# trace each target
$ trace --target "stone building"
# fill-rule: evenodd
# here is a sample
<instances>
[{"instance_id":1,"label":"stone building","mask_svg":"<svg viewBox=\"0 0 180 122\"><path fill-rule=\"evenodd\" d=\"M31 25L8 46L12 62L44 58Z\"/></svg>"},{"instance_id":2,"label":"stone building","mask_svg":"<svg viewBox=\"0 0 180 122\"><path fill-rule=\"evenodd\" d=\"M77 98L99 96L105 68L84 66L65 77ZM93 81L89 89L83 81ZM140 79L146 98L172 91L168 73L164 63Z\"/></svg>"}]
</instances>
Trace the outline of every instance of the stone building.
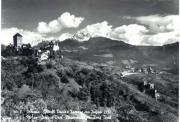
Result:
<instances>
[{"instance_id":1,"label":"stone building","mask_svg":"<svg viewBox=\"0 0 180 122\"><path fill-rule=\"evenodd\" d=\"M23 43L22 42L22 35L18 33L16 33L13 37L13 44L14 46L17 50L20 49Z\"/></svg>"}]
</instances>

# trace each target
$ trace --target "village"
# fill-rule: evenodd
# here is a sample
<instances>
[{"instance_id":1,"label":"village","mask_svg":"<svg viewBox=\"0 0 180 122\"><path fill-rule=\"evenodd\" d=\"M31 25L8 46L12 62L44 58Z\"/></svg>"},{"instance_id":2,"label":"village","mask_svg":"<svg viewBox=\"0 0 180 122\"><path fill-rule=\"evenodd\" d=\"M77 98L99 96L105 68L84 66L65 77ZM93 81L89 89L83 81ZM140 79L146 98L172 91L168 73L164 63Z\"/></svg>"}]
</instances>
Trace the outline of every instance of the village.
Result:
<instances>
[{"instance_id":1,"label":"village","mask_svg":"<svg viewBox=\"0 0 180 122\"><path fill-rule=\"evenodd\" d=\"M127 79L126 77L133 75L143 74L146 75L156 75L160 73L153 67L146 65L142 65L142 66L137 68L137 67L135 68L131 66L130 66L125 70L122 72L121 73L121 78L125 80ZM142 80L143 82L138 83L138 89L142 92L156 99L157 102L159 98L160 100L160 95L157 90L153 81L152 80L152 79L143 78Z\"/></svg>"},{"instance_id":2,"label":"village","mask_svg":"<svg viewBox=\"0 0 180 122\"><path fill-rule=\"evenodd\" d=\"M11 53L7 55L19 56L18 55L24 56L28 56L34 58L37 62L39 64L44 64L47 62L45 61L50 61L50 60L55 58L55 56L59 56L59 58L63 58L63 56L61 55L57 55L58 51L60 52L59 46L58 43L52 41L44 47L42 48L32 47L31 44L27 43L29 44L24 44L22 40L22 38L23 38L21 34L17 33L13 36L13 44L11 44L6 47L6 51L8 52L8 51ZM1 58L5 59L4 57Z\"/></svg>"}]
</instances>

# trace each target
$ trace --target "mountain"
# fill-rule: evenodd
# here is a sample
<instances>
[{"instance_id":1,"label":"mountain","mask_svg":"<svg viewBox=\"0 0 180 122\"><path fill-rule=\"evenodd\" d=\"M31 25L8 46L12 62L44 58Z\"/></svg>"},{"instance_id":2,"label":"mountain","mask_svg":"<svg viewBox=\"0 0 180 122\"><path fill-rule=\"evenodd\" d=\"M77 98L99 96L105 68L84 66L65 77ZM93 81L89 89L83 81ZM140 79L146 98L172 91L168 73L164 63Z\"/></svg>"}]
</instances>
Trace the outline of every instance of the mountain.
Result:
<instances>
[{"instance_id":1,"label":"mountain","mask_svg":"<svg viewBox=\"0 0 180 122\"><path fill-rule=\"evenodd\" d=\"M91 61L100 63L104 63L110 61L114 61L118 66L122 61L123 60L133 60L137 61L141 64L145 63L150 64L154 64L158 65L162 67L175 64L178 66L178 60L179 42L178 42L171 44L160 46L136 46L128 44L122 41L114 40L108 38L100 37L94 37L96 38L91 38L87 41L83 41L83 42L75 40L76 39L68 39L64 41L59 43L60 48L65 50L66 51L62 51L63 55L73 59L76 59L84 61Z\"/></svg>"},{"instance_id":2,"label":"mountain","mask_svg":"<svg viewBox=\"0 0 180 122\"><path fill-rule=\"evenodd\" d=\"M73 35L72 39L78 40L81 41L86 41L90 39L91 38L90 34L84 31L78 31L77 33Z\"/></svg>"}]
</instances>

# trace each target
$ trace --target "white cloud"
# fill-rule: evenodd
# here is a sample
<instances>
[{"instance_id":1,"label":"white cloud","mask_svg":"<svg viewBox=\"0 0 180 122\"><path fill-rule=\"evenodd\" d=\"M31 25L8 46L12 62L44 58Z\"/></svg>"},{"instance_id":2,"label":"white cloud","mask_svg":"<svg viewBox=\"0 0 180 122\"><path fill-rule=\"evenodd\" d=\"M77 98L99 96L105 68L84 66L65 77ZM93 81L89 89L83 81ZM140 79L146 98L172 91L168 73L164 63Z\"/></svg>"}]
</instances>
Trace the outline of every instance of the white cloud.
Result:
<instances>
[{"instance_id":1,"label":"white cloud","mask_svg":"<svg viewBox=\"0 0 180 122\"><path fill-rule=\"evenodd\" d=\"M141 44L156 45L161 45L165 44L172 43L179 41L180 27L180 16L178 15L169 15L165 16L155 15L148 15L150 16L146 16L136 17L134 18L142 24L148 27L150 32L154 33L155 34L144 36L146 37L142 40Z\"/></svg>"},{"instance_id":2,"label":"white cloud","mask_svg":"<svg viewBox=\"0 0 180 122\"><path fill-rule=\"evenodd\" d=\"M70 14L69 12L66 12L62 14L58 19L62 25L66 28L75 28L79 27L79 26L84 19L83 17L75 17L75 16Z\"/></svg>"},{"instance_id":3,"label":"white cloud","mask_svg":"<svg viewBox=\"0 0 180 122\"><path fill-rule=\"evenodd\" d=\"M180 18L175 15L171 15L163 17L161 17L157 15L149 15L151 16L135 17L123 17L126 19L135 19L141 23L143 25L136 24L124 25L117 27L113 28L112 25L108 24L108 22L106 21L90 25L89 25L77 32L78 33L83 32L81 33L85 33L82 35L90 35L90 37L95 37L100 36L118 40L123 41L130 44L135 45L160 45L177 42L179 39L180 30L179 19ZM82 42L85 39L81 39Z\"/></svg>"},{"instance_id":4,"label":"white cloud","mask_svg":"<svg viewBox=\"0 0 180 122\"><path fill-rule=\"evenodd\" d=\"M123 40L128 43L131 44L136 45L140 45L141 40L144 38L145 33L149 32L148 31L147 28L141 25L133 24L129 24L131 25L124 25L113 29L111 32L110 38L114 39Z\"/></svg>"},{"instance_id":5,"label":"white cloud","mask_svg":"<svg viewBox=\"0 0 180 122\"><path fill-rule=\"evenodd\" d=\"M122 17L125 19L134 19L138 21L140 23L147 26L150 30L151 32L156 33L164 32L175 31L180 31L180 25L179 20L180 22L180 16L178 15L169 15L165 16L155 15L151 15L147 16L133 17Z\"/></svg>"},{"instance_id":6,"label":"white cloud","mask_svg":"<svg viewBox=\"0 0 180 122\"><path fill-rule=\"evenodd\" d=\"M37 32L44 33L49 33L51 31L47 24L48 23L43 22L39 22L37 30L39 31Z\"/></svg>"},{"instance_id":7,"label":"white cloud","mask_svg":"<svg viewBox=\"0 0 180 122\"><path fill-rule=\"evenodd\" d=\"M96 37L100 36L104 37L108 37L110 33L112 30L112 25L108 25L108 22L107 21L103 21L103 22L98 23L86 26L84 29L82 29L76 33L83 33L88 34L92 37Z\"/></svg>"},{"instance_id":8,"label":"white cloud","mask_svg":"<svg viewBox=\"0 0 180 122\"><path fill-rule=\"evenodd\" d=\"M125 42L130 44L139 45L141 41L142 40L143 40L145 33L149 32L148 31L147 28L141 25L133 24L127 25L123 25L119 27L113 28L112 29L112 25L109 25L107 21L103 21L105 22L102 22L86 26L84 29L82 29L76 33L85 33L82 35L90 35L90 37L104 37L119 40L125 41ZM86 39L84 39L79 40L82 41Z\"/></svg>"},{"instance_id":9,"label":"white cloud","mask_svg":"<svg viewBox=\"0 0 180 122\"><path fill-rule=\"evenodd\" d=\"M40 33L55 33L60 31L64 28L75 28L79 27L79 26L82 22L85 19L82 17L77 17L74 15L72 15L68 12L63 13L60 17L56 18L58 19L53 20L48 23L44 22L39 22L38 24L37 31Z\"/></svg>"},{"instance_id":10,"label":"white cloud","mask_svg":"<svg viewBox=\"0 0 180 122\"><path fill-rule=\"evenodd\" d=\"M64 33L60 35L58 39L61 41L63 41L72 37L73 35L69 33Z\"/></svg>"},{"instance_id":11,"label":"white cloud","mask_svg":"<svg viewBox=\"0 0 180 122\"><path fill-rule=\"evenodd\" d=\"M152 35L148 35L144 36L144 37L141 42L141 45L150 45L157 46L167 44L178 42L180 38L180 33L176 32L167 32L165 33L160 33Z\"/></svg>"},{"instance_id":12,"label":"white cloud","mask_svg":"<svg viewBox=\"0 0 180 122\"><path fill-rule=\"evenodd\" d=\"M49 26L50 31L53 33L55 33L59 31L63 28L61 24L56 20L52 20L54 21L50 21L48 26Z\"/></svg>"},{"instance_id":13,"label":"white cloud","mask_svg":"<svg viewBox=\"0 0 180 122\"><path fill-rule=\"evenodd\" d=\"M112 25L108 25L108 22L106 21L103 22L94 24L90 25L89 25L84 29L83 30L88 32L92 37L100 36L107 37L112 30Z\"/></svg>"},{"instance_id":14,"label":"white cloud","mask_svg":"<svg viewBox=\"0 0 180 122\"><path fill-rule=\"evenodd\" d=\"M34 45L42 41L43 40L52 40L56 38L52 37L45 37L45 35L37 33L37 32L28 31L28 30L19 29L15 27L11 27L13 28L6 28L1 30L1 43L7 45L11 43L12 45L13 43L13 37L16 33L20 33L23 37L23 43L27 43L25 44L30 43L32 45Z\"/></svg>"}]
</instances>

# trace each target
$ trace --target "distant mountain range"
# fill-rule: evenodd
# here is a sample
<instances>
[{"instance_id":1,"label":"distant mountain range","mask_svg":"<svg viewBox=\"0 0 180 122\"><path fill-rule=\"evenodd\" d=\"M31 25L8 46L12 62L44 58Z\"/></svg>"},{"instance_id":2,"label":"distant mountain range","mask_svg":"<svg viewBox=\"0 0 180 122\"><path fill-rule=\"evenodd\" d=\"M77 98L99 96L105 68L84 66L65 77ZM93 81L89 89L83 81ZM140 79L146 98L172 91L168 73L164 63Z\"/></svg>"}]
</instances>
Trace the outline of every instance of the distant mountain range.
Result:
<instances>
[{"instance_id":1,"label":"distant mountain range","mask_svg":"<svg viewBox=\"0 0 180 122\"><path fill-rule=\"evenodd\" d=\"M59 42L59 45L62 50L62 53L66 56L70 58L82 60L86 61L105 62L110 61L114 61L118 64L123 60L128 60L133 59L131 60L136 60L141 63L157 64L166 65L170 65L174 64L178 65L179 47L179 42L162 46L136 46L128 44L122 41L114 40L112 40L108 38L101 37L97 37L95 38L91 38L87 41L79 41L75 39L68 39L62 42Z\"/></svg>"}]
</instances>

